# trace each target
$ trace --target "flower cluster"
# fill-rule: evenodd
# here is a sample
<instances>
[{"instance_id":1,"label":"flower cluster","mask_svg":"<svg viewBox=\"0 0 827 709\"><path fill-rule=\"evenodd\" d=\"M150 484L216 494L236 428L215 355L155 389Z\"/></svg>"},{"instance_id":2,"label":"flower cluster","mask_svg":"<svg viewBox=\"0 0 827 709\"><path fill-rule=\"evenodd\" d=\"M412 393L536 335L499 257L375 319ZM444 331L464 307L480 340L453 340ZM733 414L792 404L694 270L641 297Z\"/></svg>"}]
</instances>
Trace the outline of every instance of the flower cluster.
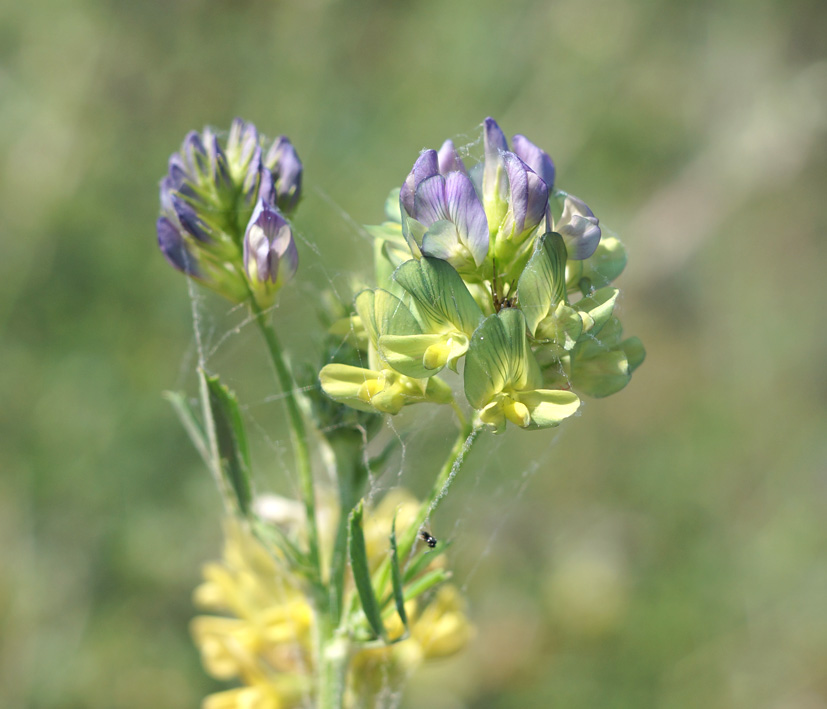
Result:
<instances>
[{"instance_id":1,"label":"flower cluster","mask_svg":"<svg viewBox=\"0 0 827 709\"><path fill-rule=\"evenodd\" d=\"M301 195L302 165L290 141L283 136L269 143L260 137L254 125L235 118L225 141L209 128L188 134L179 151L170 157L168 173L160 185L161 215L157 222L158 245L170 264L234 302L243 302L253 296L261 307L271 304L279 288L294 275L298 265L298 256L291 229L284 215L295 210Z\"/></svg>"},{"instance_id":2,"label":"flower cluster","mask_svg":"<svg viewBox=\"0 0 827 709\"><path fill-rule=\"evenodd\" d=\"M323 390L334 399L360 410L396 414L407 403L453 403L451 387L437 376L446 367L458 373L461 359L464 394L479 422L501 432L508 421L524 429L548 428L577 412L580 402L577 392L604 397L623 388L645 355L638 338L623 339L621 326L614 310L619 291L610 285L625 267L626 253L617 237L603 233L597 218L583 201L555 188L555 167L549 155L520 134L512 138L512 150L497 123L489 117L483 124L483 159L468 169L450 139L438 150L425 150L400 188L386 202L387 222L370 230L377 242L376 287L357 294L350 322L352 340L364 349L368 367L333 362L319 373Z\"/></svg>"},{"instance_id":3,"label":"flower cluster","mask_svg":"<svg viewBox=\"0 0 827 709\"><path fill-rule=\"evenodd\" d=\"M524 429L549 429L579 411L580 395L605 396L622 389L645 356L638 338L624 338L615 307L619 292L612 284L625 267L626 251L583 201L556 188L552 158L521 134L508 140L493 119L484 121L482 159L469 167L451 141L421 154L404 182L386 201L387 222L373 227L376 287L360 290L351 304L329 301L321 370L307 363L294 374L269 315L277 292L297 269L299 255L287 215L295 210L301 195L302 164L287 137L265 142L252 124L236 119L225 138L208 129L188 134L161 184L161 215L156 225L160 250L175 268L236 303L246 303L266 345L286 411L300 502L257 496L243 408L219 377L198 367L200 413L181 392L168 394L183 424L216 479L227 517L224 562L208 565L194 599L207 614L193 619L192 631L208 672L218 679L239 680L243 686L208 696L204 709L278 709L314 703L323 709L376 705L390 682L402 682L423 659L453 654L467 642L471 632L458 591L448 583L442 544L425 529L483 427L501 433L509 423ZM450 404L457 416L458 436L422 502L393 490L375 507L367 486L387 465L395 442L378 451L372 443L383 417L414 403ZM317 488L313 467L314 452L335 479L335 492ZM469 419L454 394L460 388L474 415Z\"/></svg>"},{"instance_id":4,"label":"flower cluster","mask_svg":"<svg viewBox=\"0 0 827 709\"><path fill-rule=\"evenodd\" d=\"M214 694L206 698L203 709L239 709L243 707L281 708L301 706L305 697L313 694L312 679L315 672L312 631L314 609L302 591L302 581L294 575L285 559L270 552L244 525L233 519L225 523L225 549L222 561L205 565L204 582L195 590L195 605L212 614L195 617L191 629L206 669L216 680L242 679L244 686ZM396 614L386 619L390 644L355 650L347 697L350 707L381 688L382 681L390 674L403 678L424 660L451 655L463 648L472 633L458 591L448 583L433 592L406 601L409 635L403 638L404 628ZM412 523L418 504L409 494L397 490L383 500L365 521L365 538L369 565L376 570L388 554L387 542L394 516L399 527ZM419 579L445 564L443 554L428 551L428 564L419 568ZM345 589L345 604L349 603L355 591L350 585ZM333 525L328 526L324 545L331 546ZM383 673L368 671L381 664ZM328 519L339 511L328 509Z\"/></svg>"}]
</instances>

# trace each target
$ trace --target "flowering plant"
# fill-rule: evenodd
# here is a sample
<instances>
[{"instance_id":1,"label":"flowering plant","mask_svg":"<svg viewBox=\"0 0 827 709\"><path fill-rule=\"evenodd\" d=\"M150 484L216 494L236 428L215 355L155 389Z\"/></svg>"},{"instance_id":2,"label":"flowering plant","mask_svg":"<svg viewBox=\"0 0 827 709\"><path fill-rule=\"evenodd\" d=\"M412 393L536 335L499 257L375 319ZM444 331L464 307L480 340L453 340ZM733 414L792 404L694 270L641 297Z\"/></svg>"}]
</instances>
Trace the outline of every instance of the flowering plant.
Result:
<instances>
[{"instance_id":1,"label":"flowering plant","mask_svg":"<svg viewBox=\"0 0 827 709\"><path fill-rule=\"evenodd\" d=\"M269 351L287 411L301 494L300 502L256 495L243 417L236 397L214 374L198 369L200 414L181 393L168 396L215 478L226 506L224 562L208 565L195 602L210 613L193 620L193 633L208 671L218 679L239 679L243 686L207 697L204 707L291 707L311 698L320 707L362 706L379 691L376 667L383 665L382 677L405 677L420 661L457 652L472 634L459 593L449 582L444 546L423 527L446 494L468 451L484 432L502 433L510 426L532 431L553 427L579 411L581 395L603 397L622 389L645 356L638 338L624 338L615 307L619 291L612 284L625 266L626 253L617 237L606 233L587 204L555 187L555 167L549 155L520 134L510 144L490 117L483 124L483 157L469 168L451 141L421 154L403 183L387 198L385 223L368 228L375 239L375 287L358 291L352 304L328 303L327 341L329 353L319 370L291 372L269 312L280 291L297 273L298 253L289 218L301 200L302 164L287 137L265 142L252 124L236 119L225 139L210 129L188 135L161 183L161 215L156 225L160 250L175 268L235 303L246 303ZM411 403L452 407L457 424L458 437L423 502L397 489L376 504L364 496L369 472L383 469L386 453L370 459L366 450L384 415L395 415ZM321 440L337 484L333 493L315 484L307 427Z\"/></svg>"}]
</instances>

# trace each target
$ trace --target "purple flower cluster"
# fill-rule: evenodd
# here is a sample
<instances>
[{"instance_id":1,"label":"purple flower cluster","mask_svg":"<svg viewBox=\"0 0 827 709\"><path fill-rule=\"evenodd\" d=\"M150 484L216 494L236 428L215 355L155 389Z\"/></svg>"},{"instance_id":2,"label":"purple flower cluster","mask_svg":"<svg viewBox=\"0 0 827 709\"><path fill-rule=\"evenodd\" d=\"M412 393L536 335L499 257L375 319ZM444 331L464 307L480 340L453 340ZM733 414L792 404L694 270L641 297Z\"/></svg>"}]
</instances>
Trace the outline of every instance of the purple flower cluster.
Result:
<instances>
[{"instance_id":1,"label":"purple flower cluster","mask_svg":"<svg viewBox=\"0 0 827 709\"><path fill-rule=\"evenodd\" d=\"M246 300L251 293L264 303L271 298L282 284L294 274L298 264L297 251L290 227L283 215L294 210L301 196L302 164L290 141L283 135L267 146L252 123L235 118L225 141L209 128L187 134L180 150L171 156L167 175L160 185L161 215L157 222L158 245L170 264L236 302Z\"/></svg>"},{"instance_id":2,"label":"purple flower cluster","mask_svg":"<svg viewBox=\"0 0 827 709\"><path fill-rule=\"evenodd\" d=\"M467 169L451 140L446 140L439 151L426 150L421 153L401 188L399 197L403 233L414 255L433 256L450 262L465 278L489 278L495 261L504 269L524 256L536 236L552 229L563 235L571 259L585 259L594 252L600 239L598 221L584 203L554 189L555 166L548 154L522 135L514 135L511 150L506 137L494 119L488 117L483 124L484 157L482 162ZM555 221L550 208L550 197L561 199L564 205L562 215Z\"/></svg>"}]
</instances>

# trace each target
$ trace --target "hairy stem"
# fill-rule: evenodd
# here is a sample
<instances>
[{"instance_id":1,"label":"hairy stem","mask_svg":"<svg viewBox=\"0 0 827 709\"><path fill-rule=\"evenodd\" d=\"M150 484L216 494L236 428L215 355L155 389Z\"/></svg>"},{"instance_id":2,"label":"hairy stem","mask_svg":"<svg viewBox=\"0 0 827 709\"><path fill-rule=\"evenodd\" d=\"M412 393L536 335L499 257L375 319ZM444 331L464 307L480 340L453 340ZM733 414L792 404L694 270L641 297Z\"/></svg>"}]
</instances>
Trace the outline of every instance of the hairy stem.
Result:
<instances>
[{"instance_id":1,"label":"hairy stem","mask_svg":"<svg viewBox=\"0 0 827 709\"><path fill-rule=\"evenodd\" d=\"M458 436L435 480L428 499L423 502L413 522L401 535L397 546L400 563L404 565L413 547L421 527L430 516L438 507L453 482L463 463L466 455L478 437L480 430L467 423L461 426ZM390 561L388 557L381 565L375 577L375 587L383 594L389 583L390 577Z\"/></svg>"},{"instance_id":2,"label":"hairy stem","mask_svg":"<svg viewBox=\"0 0 827 709\"><path fill-rule=\"evenodd\" d=\"M318 582L322 577L318 540L318 533L315 509L315 495L307 435L304 421L295 392L296 385L292 375L284 359L283 351L274 329L267 319L265 314L251 297L250 305L255 321L264 337L279 384L283 394L290 426L291 439L298 473L301 492L305 507L308 529L308 548L310 560L316 571Z\"/></svg>"}]
</instances>

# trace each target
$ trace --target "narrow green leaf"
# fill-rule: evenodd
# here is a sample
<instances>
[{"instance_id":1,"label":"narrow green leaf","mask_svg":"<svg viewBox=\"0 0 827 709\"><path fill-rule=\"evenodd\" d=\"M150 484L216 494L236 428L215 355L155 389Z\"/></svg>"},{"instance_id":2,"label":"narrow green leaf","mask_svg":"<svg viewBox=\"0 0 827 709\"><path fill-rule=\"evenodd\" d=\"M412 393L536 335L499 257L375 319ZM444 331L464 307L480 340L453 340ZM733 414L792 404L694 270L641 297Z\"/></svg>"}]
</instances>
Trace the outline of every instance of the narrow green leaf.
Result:
<instances>
[{"instance_id":1,"label":"narrow green leaf","mask_svg":"<svg viewBox=\"0 0 827 709\"><path fill-rule=\"evenodd\" d=\"M425 551L413 559L407 566L404 573L404 583L408 583L414 578L429 564L433 561L435 557L444 552L449 543L438 542L438 549L429 550Z\"/></svg>"},{"instance_id":2,"label":"narrow green leaf","mask_svg":"<svg viewBox=\"0 0 827 709\"><path fill-rule=\"evenodd\" d=\"M204 461L208 466L212 465L206 434L194 411L190 405L188 400L182 392L178 392L166 391L163 395L166 400L170 402L186 432L189 436L194 446Z\"/></svg>"},{"instance_id":3,"label":"narrow green leaf","mask_svg":"<svg viewBox=\"0 0 827 709\"><path fill-rule=\"evenodd\" d=\"M236 397L227 387L221 384L217 376L206 376L206 381L209 392L209 401L212 414L217 446L222 472L235 496L239 511L246 516L251 513L253 495L251 482L249 449L242 418Z\"/></svg>"},{"instance_id":4,"label":"narrow green leaf","mask_svg":"<svg viewBox=\"0 0 827 709\"><path fill-rule=\"evenodd\" d=\"M349 513L349 556L355 584L365 616L375 634L386 639L386 633L377 599L371 581L371 577L368 563L362 524L364 507L364 502L360 501L358 505Z\"/></svg>"},{"instance_id":5,"label":"narrow green leaf","mask_svg":"<svg viewBox=\"0 0 827 709\"><path fill-rule=\"evenodd\" d=\"M405 602L402 575L399 564L395 529L396 515L394 515L390 537L391 557L391 574L394 598L397 612L406 630L408 629L408 620L404 605Z\"/></svg>"},{"instance_id":6,"label":"narrow green leaf","mask_svg":"<svg viewBox=\"0 0 827 709\"><path fill-rule=\"evenodd\" d=\"M548 232L537 239L533 253L525 267L518 283L518 293L519 307L524 313L529 331L534 335L538 324L551 313L559 302L566 302L566 265L567 253L565 244L561 236L554 232Z\"/></svg>"},{"instance_id":7,"label":"narrow green leaf","mask_svg":"<svg viewBox=\"0 0 827 709\"><path fill-rule=\"evenodd\" d=\"M449 579L451 575L449 571L441 568L437 568L426 573L408 585L405 590L404 600L408 601L416 598L437 585Z\"/></svg>"},{"instance_id":8,"label":"narrow green leaf","mask_svg":"<svg viewBox=\"0 0 827 709\"><path fill-rule=\"evenodd\" d=\"M315 572L306 555L279 527L266 523L260 519L255 518L252 523L253 529L257 537L267 545L271 545L277 548L284 556L291 571L303 574L308 577L312 577Z\"/></svg>"}]
</instances>

